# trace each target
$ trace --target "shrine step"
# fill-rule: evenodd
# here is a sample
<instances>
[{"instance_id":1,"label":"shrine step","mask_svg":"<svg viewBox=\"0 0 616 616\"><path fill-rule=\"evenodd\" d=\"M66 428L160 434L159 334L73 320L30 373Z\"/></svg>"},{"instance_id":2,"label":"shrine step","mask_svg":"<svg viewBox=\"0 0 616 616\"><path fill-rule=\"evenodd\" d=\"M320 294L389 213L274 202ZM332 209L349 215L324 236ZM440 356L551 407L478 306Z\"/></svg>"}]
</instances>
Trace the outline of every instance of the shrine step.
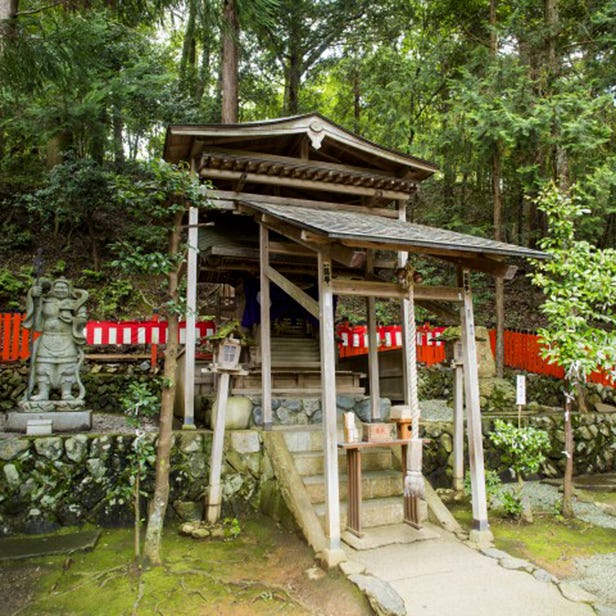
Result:
<instances>
[{"instance_id":1,"label":"shrine step","mask_svg":"<svg viewBox=\"0 0 616 616\"><path fill-rule=\"evenodd\" d=\"M361 525L364 529L368 528L402 523L404 520L404 509L403 498L400 496L393 496L384 498L370 499L362 501L361 510ZM314 505L315 512L324 528L326 528L325 513L326 509L324 503ZM341 529L345 529L347 525L347 503L345 501L340 503L340 507Z\"/></svg>"},{"instance_id":2,"label":"shrine step","mask_svg":"<svg viewBox=\"0 0 616 616\"><path fill-rule=\"evenodd\" d=\"M307 476L322 475L324 471L324 457L322 449L321 451L300 451L292 453L297 471L302 477ZM363 453L361 459L362 471L391 470L395 463L390 449L386 448L374 448ZM339 452L338 461L339 473L344 473L346 466L346 457L344 452Z\"/></svg>"},{"instance_id":3,"label":"shrine step","mask_svg":"<svg viewBox=\"0 0 616 616\"><path fill-rule=\"evenodd\" d=\"M403 492L403 478L400 470L389 470L385 469L376 471L367 471L362 473L362 500L380 498L384 498L392 496L401 496ZM313 504L324 503L326 493L324 475L303 476L303 481L307 492ZM348 475L342 474L339 481L339 492L341 500L346 500L348 491Z\"/></svg>"}]
</instances>

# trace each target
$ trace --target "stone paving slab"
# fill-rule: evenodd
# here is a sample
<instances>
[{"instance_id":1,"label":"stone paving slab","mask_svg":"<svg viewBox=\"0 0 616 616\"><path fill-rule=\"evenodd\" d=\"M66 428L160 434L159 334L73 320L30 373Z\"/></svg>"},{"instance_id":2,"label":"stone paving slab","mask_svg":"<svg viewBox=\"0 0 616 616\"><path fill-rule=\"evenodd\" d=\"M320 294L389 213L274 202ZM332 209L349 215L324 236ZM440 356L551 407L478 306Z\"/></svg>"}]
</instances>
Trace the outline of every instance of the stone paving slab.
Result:
<instances>
[{"instance_id":1,"label":"stone paving slab","mask_svg":"<svg viewBox=\"0 0 616 616\"><path fill-rule=\"evenodd\" d=\"M563 597L557 585L541 582L525 571L505 569L499 565L498 559L488 557L456 540L451 534L432 528L438 538L406 544L395 544L359 551L345 547L348 558L364 568L365 573L376 577L388 583L402 598L409 616L589 616L595 613L591 605L569 601Z\"/></svg>"},{"instance_id":2,"label":"stone paving slab","mask_svg":"<svg viewBox=\"0 0 616 616\"><path fill-rule=\"evenodd\" d=\"M365 529L364 536L360 538L346 530L342 535L342 540L348 545L356 550L367 550L395 544L405 544L432 539L440 537L436 532L428 528L415 529L407 524L397 524L377 527L372 527Z\"/></svg>"},{"instance_id":3,"label":"stone paving slab","mask_svg":"<svg viewBox=\"0 0 616 616\"><path fill-rule=\"evenodd\" d=\"M0 560L17 560L57 554L69 554L73 552L93 550L101 534L101 530L93 530L60 535L46 536L11 537L0 539Z\"/></svg>"}]
</instances>

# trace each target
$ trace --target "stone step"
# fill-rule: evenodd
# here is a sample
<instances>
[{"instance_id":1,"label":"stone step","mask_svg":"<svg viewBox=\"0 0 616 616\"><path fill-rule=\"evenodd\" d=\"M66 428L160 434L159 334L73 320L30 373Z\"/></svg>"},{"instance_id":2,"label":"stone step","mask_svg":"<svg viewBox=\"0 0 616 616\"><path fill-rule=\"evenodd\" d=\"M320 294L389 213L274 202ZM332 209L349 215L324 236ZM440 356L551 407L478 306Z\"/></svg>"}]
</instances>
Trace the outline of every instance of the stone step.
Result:
<instances>
[{"instance_id":1,"label":"stone step","mask_svg":"<svg viewBox=\"0 0 616 616\"><path fill-rule=\"evenodd\" d=\"M315 426L299 430L295 429L284 430L284 437L287 447L291 453L295 452L316 451L322 451L324 442L323 429L321 425L315 425Z\"/></svg>"},{"instance_id":2,"label":"stone step","mask_svg":"<svg viewBox=\"0 0 616 616\"><path fill-rule=\"evenodd\" d=\"M385 498L367 499L362 501L361 510L361 522L362 528L368 528L402 523L404 520L404 505L402 496L393 496ZM341 531L347 527L347 502L340 502ZM325 530L325 503L315 504L314 509Z\"/></svg>"},{"instance_id":3,"label":"stone step","mask_svg":"<svg viewBox=\"0 0 616 616\"><path fill-rule=\"evenodd\" d=\"M322 451L313 451L297 451L292 453L298 473L302 476L318 475L322 475L324 471L324 459ZM362 471L387 470L391 470L395 462L391 449L387 448L373 448L363 452L361 458ZM346 469L346 454L340 450L338 458L339 473L344 473Z\"/></svg>"},{"instance_id":4,"label":"stone step","mask_svg":"<svg viewBox=\"0 0 616 616\"><path fill-rule=\"evenodd\" d=\"M398 470L362 471L362 499L366 499L383 498L393 496L401 496L403 493L403 480L402 473ZM303 476L303 481L307 491L313 504L323 503L325 500L325 481L323 475ZM339 482L340 500L346 500L348 491L348 476L341 473Z\"/></svg>"}]
</instances>

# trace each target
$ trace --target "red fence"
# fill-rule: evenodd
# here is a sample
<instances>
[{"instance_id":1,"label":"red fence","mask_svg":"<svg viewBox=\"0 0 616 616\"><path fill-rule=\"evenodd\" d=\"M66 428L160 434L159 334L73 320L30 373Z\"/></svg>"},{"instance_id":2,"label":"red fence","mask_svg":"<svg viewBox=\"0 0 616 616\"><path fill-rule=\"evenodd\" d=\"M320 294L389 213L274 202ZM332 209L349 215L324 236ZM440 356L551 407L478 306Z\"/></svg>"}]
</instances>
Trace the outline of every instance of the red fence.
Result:
<instances>
[{"instance_id":1,"label":"red fence","mask_svg":"<svg viewBox=\"0 0 616 616\"><path fill-rule=\"evenodd\" d=\"M156 319L148 321L107 322L93 321L87 323L85 327L86 340L88 345L153 345L164 344L167 340L167 323ZM29 347L30 331L21 327L24 315L19 313L0 314L0 362L7 362L27 359L30 352ZM196 334L198 340L215 332L215 324L211 321L196 322ZM180 344L185 342L186 326L185 322L180 322L179 338Z\"/></svg>"},{"instance_id":2,"label":"red fence","mask_svg":"<svg viewBox=\"0 0 616 616\"><path fill-rule=\"evenodd\" d=\"M155 357L156 345L165 343L167 338L167 324L155 318L149 321L106 322L90 321L85 327L87 343L91 345L141 344L154 346L152 356ZM505 353L505 365L512 368L559 378L564 378L563 368L550 364L541 358L538 336L532 333L506 330L504 339ZM29 331L22 327L23 314L18 313L0 313L0 363L26 359L29 355ZM428 366L445 361L445 345L439 338L445 328L425 325L417 328L417 359ZM367 353L369 342L366 326L340 325L336 330L340 358ZM402 347L402 332L400 326L384 326L377 329L379 352ZM196 323L197 340L215 332L215 324L211 321ZM613 382L605 373L595 372L588 378L591 382L614 386ZM180 322L180 343L185 343L185 322ZM489 330L491 345L495 350L495 330Z\"/></svg>"},{"instance_id":3,"label":"red fence","mask_svg":"<svg viewBox=\"0 0 616 616\"><path fill-rule=\"evenodd\" d=\"M445 351L444 342L438 339L446 327L432 327L428 325L417 327L417 355L418 361L431 365L445 361ZM366 353L369 345L367 326L344 326L337 326L336 332L339 340L339 356L342 358ZM378 352L402 347L402 331L400 326L384 326L377 328L378 344Z\"/></svg>"}]
</instances>

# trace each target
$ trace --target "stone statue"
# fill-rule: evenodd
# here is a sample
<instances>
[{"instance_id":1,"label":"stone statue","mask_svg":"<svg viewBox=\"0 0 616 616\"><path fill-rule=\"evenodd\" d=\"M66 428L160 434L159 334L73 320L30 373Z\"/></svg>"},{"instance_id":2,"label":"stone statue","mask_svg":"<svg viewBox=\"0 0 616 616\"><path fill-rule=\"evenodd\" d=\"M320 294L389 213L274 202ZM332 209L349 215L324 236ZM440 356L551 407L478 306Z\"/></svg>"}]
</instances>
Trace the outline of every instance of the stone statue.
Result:
<instances>
[{"instance_id":1,"label":"stone statue","mask_svg":"<svg viewBox=\"0 0 616 616\"><path fill-rule=\"evenodd\" d=\"M41 334L34 342L32 349L29 384L23 403L30 410L49 401L51 392L57 391L63 403L59 407L78 408L83 405L85 390L80 378L79 372L84 356L86 313L85 303L89 295L87 291L80 289L74 289L68 280L61 278L52 281L42 277L28 292L24 327Z\"/></svg>"}]
</instances>

